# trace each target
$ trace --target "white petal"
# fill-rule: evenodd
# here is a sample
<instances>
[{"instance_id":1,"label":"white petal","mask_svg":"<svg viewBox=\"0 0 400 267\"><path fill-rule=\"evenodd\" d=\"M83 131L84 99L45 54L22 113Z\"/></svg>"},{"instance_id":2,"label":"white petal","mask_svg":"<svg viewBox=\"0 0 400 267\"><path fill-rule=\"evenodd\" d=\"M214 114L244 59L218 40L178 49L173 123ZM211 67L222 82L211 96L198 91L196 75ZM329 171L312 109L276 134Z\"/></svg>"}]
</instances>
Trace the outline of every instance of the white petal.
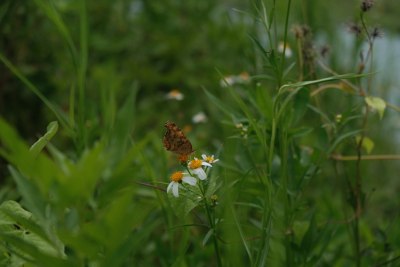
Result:
<instances>
[{"instance_id":1,"label":"white petal","mask_svg":"<svg viewBox=\"0 0 400 267\"><path fill-rule=\"evenodd\" d=\"M170 182L167 188L167 193L169 193L170 192L172 187L175 182Z\"/></svg>"},{"instance_id":2,"label":"white petal","mask_svg":"<svg viewBox=\"0 0 400 267\"><path fill-rule=\"evenodd\" d=\"M206 158L208 157L204 154L202 154L203 161L204 160L208 159Z\"/></svg>"},{"instance_id":3,"label":"white petal","mask_svg":"<svg viewBox=\"0 0 400 267\"><path fill-rule=\"evenodd\" d=\"M200 180L205 180L207 178L206 174L202 168L196 168L198 169L194 169L193 172L194 173L197 175Z\"/></svg>"},{"instance_id":4,"label":"white petal","mask_svg":"<svg viewBox=\"0 0 400 267\"><path fill-rule=\"evenodd\" d=\"M211 157L212 158L212 162L210 163L214 163L218 161L219 161L219 159L215 159L213 154Z\"/></svg>"},{"instance_id":5,"label":"white petal","mask_svg":"<svg viewBox=\"0 0 400 267\"><path fill-rule=\"evenodd\" d=\"M184 176L182 179L182 181L188 184L193 186L196 185L197 181L196 178L189 176Z\"/></svg>"},{"instance_id":6,"label":"white petal","mask_svg":"<svg viewBox=\"0 0 400 267\"><path fill-rule=\"evenodd\" d=\"M212 166L210 163L206 162L203 161L202 163L202 167L203 166L213 167Z\"/></svg>"},{"instance_id":7,"label":"white petal","mask_svg":"<svg viewBox=\"0 0 400 267\"><path fill-rule=\"evenodd\" d=\"M179 183L175 182L174 182L172 186L172 192L175 197L179 197L179 190L178 192L179 188Z\"/></svg>"}]
</instances>

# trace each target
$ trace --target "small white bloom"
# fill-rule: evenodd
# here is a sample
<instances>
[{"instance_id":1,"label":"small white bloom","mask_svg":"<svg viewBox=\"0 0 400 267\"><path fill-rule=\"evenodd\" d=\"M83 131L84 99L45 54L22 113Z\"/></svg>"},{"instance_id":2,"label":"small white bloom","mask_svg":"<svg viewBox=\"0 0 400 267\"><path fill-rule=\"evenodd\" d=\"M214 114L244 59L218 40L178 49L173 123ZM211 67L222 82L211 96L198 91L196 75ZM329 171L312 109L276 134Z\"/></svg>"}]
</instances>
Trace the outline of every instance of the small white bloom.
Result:
<instances>
[{"instance_id":1,"label":"small white bloom","mask_svg":"<svg viewBox=\"0 0 400 267\"><path fill-rule=\"evenodd\" d=\"M232 86L236 84L246 84L250 82L250 77L248 73L247 72L243 72L238 75L232 75L223 77L222 81L221 79L220 82L220 86L223 87L228 87Z\"/></svg>"},{"instance_id":2,"label":"small white bloom","mask_svg":"<svg viewBox=\"0 0 400 267\"><path fill-rule=\"evenodd\" d=\"M285 46L284 42L280 42L278 45L278 51L279 53L283 53L283 52L285 48L285 56L286 58L290 58L292 55L293 54L291 49L289 45L288 46L287 42Z\"/></svg>"},{"instance_id":3,"label":"small white bloom","mask_svg":"<svg viewBox=\"0 0 400 267\"><path fill-rule=\"evenodd\" d=\"M179 188L181 183L186 183L192 186L196 185L197 181L196 178L193 177L186 173L184 173L180 171L173 173L170 178L171 180L167 188L167 193L169 193L172 189L172 193L175 197L179 197Z\"/></svg>"},{"instance_id":4,"label":"small white bloom","mask_svg":"<svg viewBox=\"0 0 400 267\"><path fill-rule=\"evenodd\" d=\"M212 165L199 159L195 158L194 159L190 161L188 165L189 167L196 176L201 180L205 180L207 177L206 173L205 172L202 167L203 166L212 167Z\"/></svg>"},{"instance_id":5,"label":"small white bloom","mask_svg":"<svg viewBox=\"0 0 400 267\"><path fill-rule=\"evenodd\" d=\"M194 123L202 123L207 122L207 117L204 112L200 112L196 114L192 117L193 124Z\"/></svg>"},{"instance_id":6,"label":"small white bloom","mask_svg":"<svg viewBox=\"0 0 400 267\"><path fill-rule=\"evenodd\" d=\"M235 76L231 76L233 75L229 76L225 76L221 81L220 79L220 86L223 87L227 87L231 86L235 84Z\"/></svg>"},{"instance_id":7,"label":"small white bloom","mask_svg":"<svg viewBox=\"0 0 400 267\"><path fill-rule=\"evenodd\" d=\"M212 164L218 161L219 161L219 159L215 159L214 156L215 155L208 156L204 154L202 154L202 157L204 161L210 164Z\"/></svg>"},{"instance_id":8,"label":"small white bloom","mask_svg":"<svg viewBox=\"0 0 400 267\"><path fill-rule=\"evenodd\" d=\"M176 100L180 101L184 99L184 95L178 90L176 89L174 89L170 91L166 96L167 99Z\"/></svg>"}]
</instances>

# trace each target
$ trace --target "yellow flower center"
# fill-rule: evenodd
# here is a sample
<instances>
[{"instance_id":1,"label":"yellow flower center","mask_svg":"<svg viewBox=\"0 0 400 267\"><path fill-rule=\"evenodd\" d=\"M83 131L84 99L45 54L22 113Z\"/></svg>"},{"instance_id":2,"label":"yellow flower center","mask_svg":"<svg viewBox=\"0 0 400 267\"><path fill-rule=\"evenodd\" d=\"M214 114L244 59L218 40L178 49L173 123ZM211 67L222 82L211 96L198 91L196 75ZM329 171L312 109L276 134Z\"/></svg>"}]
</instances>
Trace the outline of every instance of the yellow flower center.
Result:
<instances>
[{"instance_id":1,"label":"yellow flower center","mask_svg":"<svg viewBox=\"0 0 400 267\"><path fill-rule=\"evenodd\" d=\"M177 96L181 95L180 91L176 89L171 90L169 93L171 96Z\"/></svg>"},{"instance_id":2,"label":"yellow flower center","mask_svg":"<svg viewBox=\"0 0 400 267\"><path fill-rule=\"evenodd\" d=\"M249 74L246 72L241 72L243 73L239 73L241 74L239 75L242 79L247 81L249 78Z\"/></svg>"},{"instance_id":3,"label":"yellow flower center","mask_svg":"<svg viewBox=\"0 0 400 267\"><path fill-rule=\"evenodd\" d=\"M213 163L214 161L214 157L212 156L206 156L205 161L209 163Z\"/></svg>"},{"instance_id":4,"label":"yellow flower center","mask_svg":"<svg viewBox=\"0 0 400 267\"><path fill-rule=\"evenodd\" d=\"M183 172L181 171L176 171L178 172L174 172L170 177L171 181L176 182L181 182L183 177Z\"/></svg>"},{"instance_id":5,"label":"yellow flower center","mask_svg":"<svg viewBox=\"0 0 400 267\"><path fill-rule=\"evenodd\" d=\"M195 160L190 161L189 166L192 169L196 169L201 167L202 165L202 160L198 159L193 159Z\"/></svg>"}]
</instances>

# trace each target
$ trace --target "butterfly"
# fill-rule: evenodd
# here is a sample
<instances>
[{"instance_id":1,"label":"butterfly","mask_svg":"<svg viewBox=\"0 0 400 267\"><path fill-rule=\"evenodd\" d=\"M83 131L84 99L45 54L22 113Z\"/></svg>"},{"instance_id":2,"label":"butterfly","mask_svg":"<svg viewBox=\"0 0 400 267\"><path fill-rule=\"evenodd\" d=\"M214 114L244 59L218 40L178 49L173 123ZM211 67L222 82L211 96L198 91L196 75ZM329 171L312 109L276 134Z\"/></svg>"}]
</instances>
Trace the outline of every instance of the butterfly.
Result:
<instances>
[{"instance_id":1,"label":"butterfly","mask_svg":"<svg viewBox=\"0 0 400 267\"><path fill-rule=\"evenodd\" d=\"M173 152L180 155L181 156L187 156L194 152L191 142L187 139L183 132L175 123L167 121L164 126L167 130L164 136L163 140L163 144L165 148L169 151Z\"/></svg>"}]
</instances>

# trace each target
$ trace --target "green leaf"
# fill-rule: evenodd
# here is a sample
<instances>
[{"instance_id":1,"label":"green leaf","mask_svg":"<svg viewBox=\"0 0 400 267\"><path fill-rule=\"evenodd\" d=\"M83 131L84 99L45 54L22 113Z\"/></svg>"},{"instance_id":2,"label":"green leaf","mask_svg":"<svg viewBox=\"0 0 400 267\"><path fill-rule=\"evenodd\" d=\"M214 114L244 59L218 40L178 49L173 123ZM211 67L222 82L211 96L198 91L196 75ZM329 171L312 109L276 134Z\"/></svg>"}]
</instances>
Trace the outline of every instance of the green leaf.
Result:
<instances>
[{"instance_id":1,"label":"green leaf","mask_svg":"<svg viewBox=\"0 0 400 267\"><path fill-rule=\"evenodd\" d=\"M294 233L297 244L300 244L308 230L310 226L310 221L295 221L293 224L292 228Z\"/></svg>"},{"instance_id":2,"label":"green leaf","mask_svg":"<svg viewBox=\"0 0 400 267\"><path fill-rule=\"evenodd\" d=\"M9 165L9 170L18 187L18 189L23 198L23 201L27 204L25 204L40 220L44 221L46 220L45 211L46 204L42 197L41 198L41 193L39 189L32 181L28 179L13 167Z\"/></svg>"},{"instance_id":3,"label":"green leaf","mask_svg":"<svg viewBox=\"0 0 400 267\"><path fill-rule=\"evenodd\" d=\"M374 147L374 142L369 138L364 136L362 140L362 146L366 151L369 155L371 153ZM356 141L358 144L361 140L361 136L359 135L357 136L356 137Z\"/></svg>"},{"instance_id":4,"label":"green leaf","mask_svg":"<svg viewBox=\"0 0 400 267\"><path fill-rule=\"evenodd\" d=\"M60 267L77 266L77 264L73 262L64 259L60 257L56 257L52 255L47 254L40 249L43 244L35 242L28 242L25 238L10 234L0 232L0 238L7 243L9 251L12 255L14 257L21 262L21 260L25 260L23 265L18 265L21 266L34 266L51 267L55 266ZM27 262L33 263L28 265ZM19 266L15 265L13 266Z\"/></svg>"},{"instance_id":5,"label":"green leaf","mask_svg":"<svg viewBox=\"0 0 400 267\"><path fill-rule=\"evenodd\" d=\"M62 175L60 170L46 154L42 153L35 155L30 151L28 146L21 139L13 128L0 118L0 140L2 144L0 148L0 155L6 159L9 163L14 166L18 173L29 179L32 184L33 182L40 192L46 193L53 184L54 186L54 181ZM13 175L17 180L18 176Z\"/></svg>"},{"instance_id":6,"label":"green leaf","mask_svg":"<svg viewBox=\"0 0 400 267\"><path fill-rule=\"evenodd\" d=\"M127 97L125 101L119 109L117 114L115 123L112 134L112 141L114 145L112 148L114 149L113 153L115 153L114 157L116 161L119 161L118 155L122 155L125 150L127 149L127 145L133 129L136 117L134 116L135 112L136 104L136 98L138 90L136 84L134 84L132 89Z\"/></svg>"},{"instance_id":7,"label":"green leaf","mask_svg":"<svg viewBox=\"0 0 400 267\"><path fill-rule=\"evenodd\" d=\"M172 207L174 212L176 216L181 217L186 215L197 206L198 206L201 200L201 199L197 197L200 195L200 191L197 186L187 186L185 189L181 187L179 189L179 197L175 197L172 193L168 193L167 195Z\"/></svg>"},{"instance_id":8,"label":"green leaf","mask_svg":"<svg viewBox=\"0 0 400 267\"><path fill-rule=\"evenodd\" d=\"M6 201L0 205L0 240L7 242L7 247L17 256L37 262L48 262L48 261L59 264L66 263L62 260L65 256L63 252L65 247L54 244L47 235L46 231L37 223L32 214L21 207L20 204L14 201Z\"/></svg>"},{"instance_id":9,"label":"green leaf","mask_svg":"<svg viewBox=\"0 0 400 267\"><path fill-rule=\"evenodd\" d=\"M239 220L237 216L237 211L233 206L229 207L231 208L232 217L234 221L234 225L236 226L237 231L240 236L240 240L245 249L250 262L251 264L253 261L252 255L251 251L251 247L249 245L244 232L242 228L243 226ZM252 266L252 265L253 264L249 265Z\"/></svg>"},{"instance_id":10,"label":"green leaf","mask_svg":"<svg viewBox=\"0 0 400 267\"><path fill-rule=\"evenodd\" d=\"M294 138L299 138L307 135L311 133L314 129L309 127L298 127L300 128L296 128L290 129L289 133L289 137L290 136Z\"/></svg>"},{"instance_id":11,"label":"green leaf","mask_svg":"<svg viewBox=\"0 0 400 267\"><path fill-rule=\"evenodd\" d=\"M66 119L64 115L49 99L44 96L41 92L28 78L24 76L20 70L14 65L1 53L0 54L0 61L2 61L7 68L31 91L46 105L49 110L51 110L60 122L63 127L68 131L68 134L72 134L73 130Z\"/></svg>"},{"instance_id":12,"label":"green leaf","mask_svg":"<svg viewBox=\"0 0 400 267\"><path fill-rule=\"evenodd\" d=\"M220 100L215 96L205 89L203 89L205 93L210 100L210 101L214 103L214 105L227 115L229 117L233 116L236 112L230 107L222 101Z\"/></svg>"},{"instance_id":13,"label":"green leaf","mask_svg":"<svg viewBox=\"0 0 400 267\"><path fill-rule=\"evenodd\" d=\"M294 98L293 106L294 116L293 120L293 124L299 123L302 118L303 118L307 111L310 98L309 96L311 91L307 88L302 89L304 90L300 90Z\"/></svg>"},{"instance_id":14,"label":"green leaf","mask_svg":"<svg viewBox=\"0 0 400 267\"><path fill-rule=\"evenodd\" d=\"M378 111L381 120L383 118L384 112L386 108L386 102L382 99L378 97L374 97L368 96L369 97L365 97L365 101L367 104L369 106L374 109Z\"/></svg>"},{"instance_id":15,"label":"green leaf","mask_svg":"<svg viewBox=\"0 0 400 267\"><path fill-rule=\"evenodd\" d=\"M371 74L356 74L348 73L350 74L345 74L333 76L315 80L296 82L298 83L287 84L283 85L279 90L279 92L287 90L291 88L305 87L311 85L328 82L332 81L339 80L353 79L363 77L370 75Z\"/></svg>"},{"instance_id":16,"label":"green leaf","mask_svg":"<svg viewBox=\"0 0 400 267\"><path fill-rule=\"evenodd\" d=\"M52 121L47 127L47 132L41 137L40 137L38 141L37 141L30 147L30 151L35 155L39 154L43 149L49 142L56 133L58 130L58 122L56 121Z\"/></svg>"},{"instance_id":17,"label":"green leaf","mask_svg":"<svg viewBox=\"0 0 400 267\"><path fill-rule=\"evenodd\" d=\"M103 175L108 165L107 166L106 156L104 152L104 146L101 144L96 144L94 148L89 150L89 149L85 151L80 159L76 164L71 166L68 174L62 177L61 183L61 187L58 192L66 194L60 196L60 200L66 201L67 204L69 201L76 202L80 200L89 198L93 193L93 191L97 183Z\"/></svg>"},{"instance_id":18,"label":"green leaf","mask_svg":"<svg viewBox=\"0 0 400 267\"><path fill-rule=\"evenodd\" d=\"M209 230L203 239L202 244L204 247L208 242L208 241L214 233L214 229L212 228L210 229Z\"/></svg>"},{"instance_id":19,"label":"green leaf","mask_svg":"<svg viewBox=\"0 0 400 267\"><path fill-rule=\"evenodd\" d=\"M307 230L304 234L301 240L301 250L308 254L309 253L313 250L316 245L318 237L317 232L317 226L315 220L315 216L313 215L310 221L305 225L309 226L306 228Z\"/></svg>"},{"instance_id":20,"label":"green leaf","mask_svg":"<svg viewBox=\"0 0 400 267\"><path fill-rule=\"evenodd\" d=\"M212 176L208 178L207 181L206 197L211 197L218 189L221 186L219 182L218 184L217 181L221 178L214 176Z\"/></svg>"},{"instance_id":21,"label":"green leaf","mask_svg":"<svg viewBox=\"0 0 400 267\"><path fill-rule=\"evenodd\" d=\"M328 151L328 154L332 153L338 145L344 141L345 140L349 138L357 135L357 134L362 132L364 130L356 130L349 132L339 136L340 137L337 137L333 144L331 146Z\"/></svg>"}]
</instances>

